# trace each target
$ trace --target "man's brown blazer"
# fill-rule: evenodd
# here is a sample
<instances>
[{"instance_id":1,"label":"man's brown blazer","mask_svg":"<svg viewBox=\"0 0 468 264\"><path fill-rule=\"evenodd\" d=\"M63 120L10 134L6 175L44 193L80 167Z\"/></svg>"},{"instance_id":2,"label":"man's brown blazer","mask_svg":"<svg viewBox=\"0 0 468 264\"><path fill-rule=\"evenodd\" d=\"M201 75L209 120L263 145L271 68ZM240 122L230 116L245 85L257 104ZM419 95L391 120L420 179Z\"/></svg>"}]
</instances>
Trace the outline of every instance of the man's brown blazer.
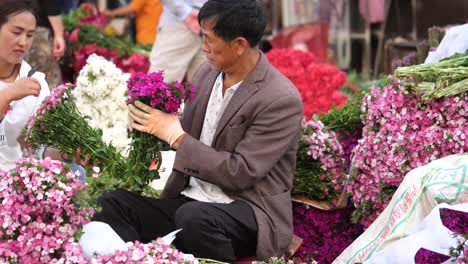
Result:
<instances>
[{"instance_id":1,"label":"man's brown blazer","mask_svg":"<svg viewBox=\"0 0 468 264\"><path fill-rule=\"evenodd\" d=\"M287 248L293 236L291 192L296 163L296 154L303 116L301 98L295 86L269 63L262 53L258 64L237 89L219 121L211 146L207 146L199 141L208 101L216 78L219 72L212 71L208 64L202 65L195 76L193 81L196 91L194 99L185 106L182 122L183 129L187 133L181 141L177 150L173 171L162 193L162 198L176 198L188 183L190 177L195 177L218 186L233 199L245 201L253 208L258 225L257 244L257 259L266 260L273 256L280 256Z\"/></svg>"}]
</instances>

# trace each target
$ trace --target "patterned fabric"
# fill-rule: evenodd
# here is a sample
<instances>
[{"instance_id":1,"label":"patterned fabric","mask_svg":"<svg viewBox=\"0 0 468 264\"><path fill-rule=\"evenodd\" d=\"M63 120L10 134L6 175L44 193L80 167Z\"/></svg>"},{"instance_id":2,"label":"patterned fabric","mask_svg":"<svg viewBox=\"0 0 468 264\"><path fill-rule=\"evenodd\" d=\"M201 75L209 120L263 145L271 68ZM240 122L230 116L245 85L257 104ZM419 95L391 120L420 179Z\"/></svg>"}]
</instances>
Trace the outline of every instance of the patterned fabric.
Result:
<instances>
[{"instance_id":1,"label":"patterned fabric","mask_svg":"<svg viewBox=\"0 0 468 264\"><path fill-rule=\"evenodd\" d=\"M31 66L33 70L45 73L47 83L48 83L51 90L52 90L60 84L62 83L61 71L58 63L53 56L52 50L53 44L52 37L48 28L38 27L35 32L34 39L31 49L29 53L25 58L25 59Z\"/></svg>"},{"instance_id":2,"label":"patterned fabric","mask_svg":"<svg viewBox=\"0 0 468 264\"><path fill-rule=\"evenodd\" d=\"M218 123L226 107L242 81L234 85L225 91L224 97L222 93L223 87L223 74L221 73L217 78L210 96L206 111L202 130L200 138L200 142L210 147L218 124ZM217 186L193 177L191 177L189 186L181 193L184 195L193 199L206 202L229 203L234 200L229 197Z\"/></svg>"}]
</instances>

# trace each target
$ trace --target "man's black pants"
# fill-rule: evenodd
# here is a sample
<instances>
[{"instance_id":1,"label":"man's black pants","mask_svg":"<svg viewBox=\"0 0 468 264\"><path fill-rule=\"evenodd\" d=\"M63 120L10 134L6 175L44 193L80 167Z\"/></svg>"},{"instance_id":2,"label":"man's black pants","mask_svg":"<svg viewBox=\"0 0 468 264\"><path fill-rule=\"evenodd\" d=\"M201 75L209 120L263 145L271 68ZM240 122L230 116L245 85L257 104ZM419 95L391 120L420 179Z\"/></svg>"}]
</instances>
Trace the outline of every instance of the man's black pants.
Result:
<instances>
[{"instance_id":1,"label":"man's black pants","mask_svg":"<svg viewBox=\"0 0 468 264\"><path fill-rule=\"evenodd\" d=\"M102 211L94 216L93 221L100 221L109 224L124 241L139 241L143 243L147 243L172 231L183 228L176 236L175 245L181 252L193 254L195 257L208 258L232 263L239 258L255 255L257 238L257 226L253 210L245 201L235 201L229 204L200 202L184 196L174 199L153 199L123 190L114 190L103 194L99 201Z\"/></svg>"}]
</instances>

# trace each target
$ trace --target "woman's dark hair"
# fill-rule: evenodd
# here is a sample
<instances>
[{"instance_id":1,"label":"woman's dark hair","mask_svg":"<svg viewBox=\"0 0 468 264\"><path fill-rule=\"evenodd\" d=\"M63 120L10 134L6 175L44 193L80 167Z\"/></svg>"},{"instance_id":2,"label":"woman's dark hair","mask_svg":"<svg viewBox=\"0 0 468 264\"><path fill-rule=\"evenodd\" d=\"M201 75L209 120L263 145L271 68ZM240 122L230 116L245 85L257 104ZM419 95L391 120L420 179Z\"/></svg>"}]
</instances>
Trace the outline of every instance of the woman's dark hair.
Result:
<instances>
[{"instance_id":1,"label":"woman's dark hair","mask_svg":"<svg viewBox=\"0 0 468 264\"><path fill-rule=\"evenodd\" d=\"M27 0L0 0L0 28L5 24L7 23L10 16L24 12L28 12L32 14L33 14L36 19L36 23L38 20L37 11L35 8L36 4L31 1Z\"/></svg>"},{"instance_id":2,"label":"woman's dark hair","mask_svg":"<svg viewBox=\"0 0 468 264\"><path fill-rule=\"evenodd\" d=\"M213 29L214 33L226 41L230 41L238 37L242 37L246 39L251 47L257 46L264 33L266 25L266 21L262 10L255 0L208 0L199 11L198 20L200 24L205 21L213 19L215 25Z\"/></svg>"}]
</instances>

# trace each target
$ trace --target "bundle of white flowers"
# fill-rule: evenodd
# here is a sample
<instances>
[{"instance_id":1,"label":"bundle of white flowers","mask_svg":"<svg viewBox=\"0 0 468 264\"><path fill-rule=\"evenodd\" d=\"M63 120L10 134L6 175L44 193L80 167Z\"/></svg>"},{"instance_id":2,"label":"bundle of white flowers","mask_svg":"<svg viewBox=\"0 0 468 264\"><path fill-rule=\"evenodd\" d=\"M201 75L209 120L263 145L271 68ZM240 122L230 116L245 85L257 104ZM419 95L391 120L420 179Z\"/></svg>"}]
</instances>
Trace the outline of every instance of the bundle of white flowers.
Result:
<instances>
[{"instance_id":1,"label":"bundle of white flowers","mask_svg":"<svg viewBox=\"0 0 468 264\"><path fill-rule=\"evenodd\" d=\"M89 124L93 127L103 130L103 140L107 143L111 143L126 157L130 139L127 132L127 124L128 118L126 102L127 81L130 77L130 74L123 73L113 62L107 60L103 57L93 54L87 58L87 64L82 68L77 79L76 84L75 95L77 99L76 105L81 113L90 117Z\"/></svg>"}]
</instances>

